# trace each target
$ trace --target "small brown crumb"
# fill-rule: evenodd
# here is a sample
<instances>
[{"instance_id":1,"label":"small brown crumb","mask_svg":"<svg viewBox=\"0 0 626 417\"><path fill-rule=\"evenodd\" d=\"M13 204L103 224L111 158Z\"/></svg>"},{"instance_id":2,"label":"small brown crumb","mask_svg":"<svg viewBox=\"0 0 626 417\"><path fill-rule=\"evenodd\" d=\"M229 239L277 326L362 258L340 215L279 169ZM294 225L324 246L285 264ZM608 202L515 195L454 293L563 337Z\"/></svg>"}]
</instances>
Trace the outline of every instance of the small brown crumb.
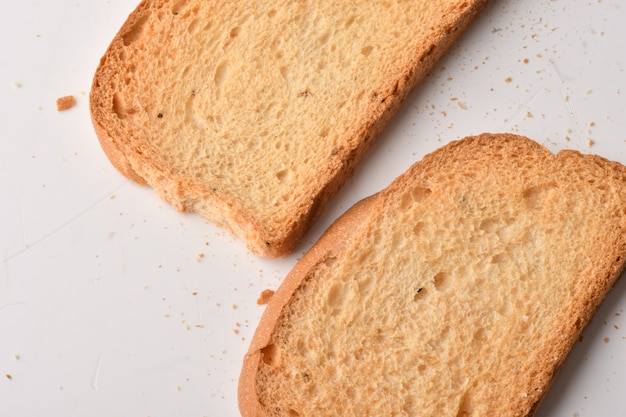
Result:
<instances>
[{"instance_id":1,"label":"small brown crumb","mask_svg":"<svg viewBox=\"0 0 626 417\"><path fill-rule=\"evenodd\" d=\"M508 77L504 79L505 83L510 83L512 80L512 78L510 77Z\"/></svg>"},{"instance_id":2,"label":"small brown crumb","mask_svg":"<svg viewBox=\"0 0 626 417\"><path fill-rule=\"evenodd\" d=\"M590 147L594 145L595 143L596 142L592 139L589 139L588 142L588 146Z\"/></svg>"},{"instance_id":3,"label":"small brown crumb","mask_svg":"<svg viewBox=\"0 0 626 417\"><path fill-rule=\"evenodd\" d=\"M11 374L7 374L5 375L8 380L12 380L12 376Z\"/></svg>"},{"instance_id":4,"label":"small brown crumb","mask_svg":"<svg viewBox=\"0 0 626 417\"><path fill-rule=\"evenodd\" d=\"M524 65L525 64L528 64L529 62L529 61L527 58L523 60Z\"/></svg>"},{"instance_id":5,"label":"small brown crumb","mask_svg":"<svg viewBox=\"0 0 626 417\"><path fill-rule=\"evenodd\" d=\"M261 293L258 299L257 300L257 304L259 305L263 305L268 304L270 300L273 296L275 292L274 291L269 289L264 289Z\"/></svg>"},{"instance_id":6,"label":"small brown crumb","mask_svg":"<svg viewBox=\"0 0 626 417\"><path fill-rule=\"evenodd\" d=\"M76 105L76 100L74 96L70 95L68 96L61 97L56 100L57 110L60 111L68 110Z\"/></svg>"},{"instance_id":7,"label":"small brown crumb","mask_svg":"<svg viewBox=\"0 0 626 417\"><path fill-rule=\"evenodd\" d=\"M606 337L603 339L604 343L609 343L610 339L607 337Z\"/></svg>"}]
</instances>

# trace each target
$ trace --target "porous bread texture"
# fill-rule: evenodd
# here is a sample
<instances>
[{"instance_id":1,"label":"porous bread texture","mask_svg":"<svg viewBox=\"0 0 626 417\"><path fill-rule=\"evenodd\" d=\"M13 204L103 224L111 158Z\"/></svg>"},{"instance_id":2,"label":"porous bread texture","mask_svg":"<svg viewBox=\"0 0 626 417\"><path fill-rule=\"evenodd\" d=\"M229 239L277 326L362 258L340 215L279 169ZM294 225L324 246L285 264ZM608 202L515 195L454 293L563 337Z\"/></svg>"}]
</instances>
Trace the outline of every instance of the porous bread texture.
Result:
<instances>
[{"instance_id":1,"label":"porous bread texture","mask_svg":"<svg viewBox=\"0 0 626 417\"><path fill-rule=\"evenodd\" d=\"M359 1L256 1L144 0L127 20L105 54L95 75L90 98L92 119L101 144L115 168L136 182L152 185L161 197L181 211L196 211L227 228L243 239L254 253L277 257L292 252L332 195L344 183L363 154L413 87L422 79L482 8L486 0Z\"/></svg>"},{"instance_id":2,"label":"porous bread texture","mask_svg":"<svg viewBox=\"0 0 626 417\"><path fill-rule=\"evenodd\" d=\"M240 408L243 416L451 416L533 416L549 386L587 322L623 270L626 248L626 168L618 163L568 150L555 155L526 137L486 134L452 143L425 157L378 195L345 214L295 267L271 300L255 334L242 371L239 388Z\"/></svg>"}]
</instances>

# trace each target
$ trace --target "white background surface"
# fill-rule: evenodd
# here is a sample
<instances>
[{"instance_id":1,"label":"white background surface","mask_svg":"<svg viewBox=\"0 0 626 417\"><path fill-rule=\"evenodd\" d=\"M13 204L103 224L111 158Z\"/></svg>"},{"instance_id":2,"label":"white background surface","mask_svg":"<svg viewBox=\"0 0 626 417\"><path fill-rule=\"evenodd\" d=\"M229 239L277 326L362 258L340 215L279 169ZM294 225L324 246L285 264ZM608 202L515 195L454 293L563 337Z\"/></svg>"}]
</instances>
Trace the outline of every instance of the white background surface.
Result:
<instances>
[{"instance_id":1,"label":"white background surface","mask_svg":"<svg viewBox=\"0 0 626 417\"><path fill-rule=\"evenodd\" d=\"M357 200L381 189L425 154L451 140L485 131L507 131L526 135L553 149L574 148L626 163L626 46L626 4L619 0L493 1L427 80L411 96L350 181L332 203L297 254L282 260L260 259L248 253L239 241L195 215L178 213L157 198L153 190L130 183L114 170L100 149L89 120L88 95L92 76L102 53L137 2L130 0L29 0L4 4L0 41L0 416L237 416L236 385L241 362L263 308L255 304L263 288L275 289L300 255L337 216ZM623 417L626 412L626 285L623 279L613 290L578 343L538 415ZM56 112L55 98L71 94L77 98L77 107L65 112Z\"/></svg>"}]
</instances>

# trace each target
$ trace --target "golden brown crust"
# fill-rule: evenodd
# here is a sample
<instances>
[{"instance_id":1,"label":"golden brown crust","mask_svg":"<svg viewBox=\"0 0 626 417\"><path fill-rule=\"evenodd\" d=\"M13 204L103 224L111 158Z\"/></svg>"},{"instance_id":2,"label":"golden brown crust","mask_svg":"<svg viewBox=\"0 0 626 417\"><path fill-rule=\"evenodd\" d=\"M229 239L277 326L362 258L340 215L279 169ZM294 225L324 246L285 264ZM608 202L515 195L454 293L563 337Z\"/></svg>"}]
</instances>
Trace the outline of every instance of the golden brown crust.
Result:
<instances>
[{"instance_id":1,"label":"golden brown crust","mask_svg":"<svg viewBox=\"0 0 626 417\"><path fill-rule=\"evenodd\" d=\"M402 190L411 189L411 184L428 183L434 176L479 175L490 169L490 164L510 164L523 175L524 171L535 166L558 166L556 181L560 181L562 186L572 186L570 193L576 193L576 184L589 183L601 183L598 194L598 202L586 202L584 207L610 202L613 212L598 211L590 216L605 216L588 222L598 229L600 224L611 224L610 230L598 237L597 251L585 254L589 259L575 260L582 265L581 284L569 287L571 303L562 306L563 311L549 312L562 318L557 325L541 338L546 340L532 356L539 359L523 369L511 369L507 371L518 388L523 389L504 404L498 399L499 392L490 393L493 398L474 398L492 404L498 401L499 415L530 417L535 415L547 391L563 364L572 347L608 292L624 270L626 251L626 167L597 156L583 155L575 151L563 151L556 155L529 139L509 134L484 134L452 143L424 158L377 195L359 203L336 221L287 276L266 309L245 358L239 383L239 397L240 411L244 417L267 417L258 396L258 373L263 360L264 349L271 344L280 319L293 300L294 295L315 269L330 258L341 256L352 236L357 236L362 227L379 220L377 216ZM544 183L534 182L546 180L535 172L534 176L518 179L522 183L531 186L526 197L530 204L542 204ZM570 213L549 212L542 215L549 217L540 221L548 223ZM460 167L460 172L450 172L450 166ZM467 155L482 156L471 160L466 160ZM557 256L568 256L560 251ZM534 192L539 193L535 200Z\"/></svg>"},{"instance_id":2,"label":"golden brown crust","mask_svg":"<svg viewBox=\"0 0 626 417\"><path fill-rule=\"evenodd\" d=\"M414 50L408 50L396 69L386 64L380 68L380 84L372 95L365 111L349 117L354 124L339 141L331 160L320 161L316 175L309 175L291 188L301 194L294 198L294 203L275 216L289 215L270 225L266 218L257 218L257 211L270 204L246 201L221 188L220 185L200 183L170 166L167 155L157 155L147 138L142 137L134 130L136 126L153 123L154 119L140 119L146 113L160 111L145 109L158 103L144 103L137 96L125 97L115 87L126 85L136 67L143 64L127 65L127 56L135 51L135 44L141 44L144 38L164 36L154 31L151 19L156 15L164 15L164 10L175 9L181 5L161 0L144 0L131 14L111 43L95 75L90 96L92 120L101 145L114 166L124 175L134 181L154 187L161 197L183 211L193 210L223 226L243 239L251 250L260 255L274 257L282 256L294 251L304 235L319 216L328 201L351 175L360 160L411 90L426 76L436 62L456 40L486 3L486 0L460 1L441 13L441 19L425 38L415 42ZM225 47L236 41L236 30L233 36L224 42ZM218 193L211 191L220 188Z\"/></svg>"}]
</instances>

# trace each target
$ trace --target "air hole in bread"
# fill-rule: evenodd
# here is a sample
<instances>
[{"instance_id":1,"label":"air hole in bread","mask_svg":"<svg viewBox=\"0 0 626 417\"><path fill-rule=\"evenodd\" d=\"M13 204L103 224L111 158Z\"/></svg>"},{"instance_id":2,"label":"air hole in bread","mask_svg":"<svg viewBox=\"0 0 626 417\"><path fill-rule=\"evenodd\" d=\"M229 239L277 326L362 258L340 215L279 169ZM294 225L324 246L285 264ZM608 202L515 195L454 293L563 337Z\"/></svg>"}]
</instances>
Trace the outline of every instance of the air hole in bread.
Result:
<instances>
[{"instance_id":1,"label":"air hole in bread","mask_svg":"<svg viewBox=\"0 0 626 417\"><path fill-rule=\"evenodd\" d=\"M149 15L147 13L145 16L138 20L134 22L130 28L124 33L122 35L123 42L125 46L129 46L141 36L144 26L148 19Z\"/></svg>"},{"instance_id":2,"label":"air hole in bread","mask_svg":"<svg viewBox=\"0 0 626 417\"><path fill-rule=\"evenodd\" d=\"M420 188L419 186L412 189L411 194L413 201L418 202L419 202L427 198L432 192L429 188L421 187Z\"/></svg>"},{"instance_id":3,"label":"air hole in bread","mask_svg":"<svg viewBox=\"0 0 626 417\"><path fill-rule=\"evenodd\" d=\"M468 393L466 391L461 397L459 402L458 411L455 417L468 417L473 415L473 410L472 401Z\"/></svg>"},{"instance_id":4,"label":"air hole in bread","mask_svg":"<svg viewBox=\"0 0 626 417\"><path fill-rule=\"evenodd\" d=\"M336 256L328 256L323 261L325 265L329 267L333 266L336 262L337 260Z\"/></svg>"},{"instance_id":5,"label":"air hole in bread","mask_svg":"<svg viewBox=\"0 0 626 417\"><path fill-rule=\"evenodd\" d=\"M449 274L446 272L441 272L437 274L436 274L433 279L433 284L435 288L435 289L440 291L446 288L449 282Z\"/></svg>"},{"instance_id":6,"label":"air hole in bread","mask_svg":"<svg viewBox=\"0 0 626 417\"><path fill-rule=\"evenodd\" d=\"M272 343L268 345L261 349L261 353L262 361L266 364L272 366L276 365L280 358L280 350L277 345Z\"/></svg>"},{"instance_id":7,"label":"air hole in bread","mask_svg":"<svg viewBox=\"0 0 626 417\"><path fill-rule=\"evenodd\" d=\"M427 290L425 287L421 287L416 289L413 297L413 301L417 302L418 301L426 296Z\"/></svg>"},{"instance_id":8,"label":"air hole in bread","mask_svg":"<svg viewBox=\"0 0 626 417\"><path fill-rule=\"evenodd\" d=\"M194 19L188 24L187 29L188 33L192 34L197 30L198 20L199 19Z\"/></svg>"},{"instance_id":9,"label":"air hole in bread","mask_svg":"<svg viewBox=\"0 0 626 417\"><path fill-rule=\"evenodd\" d=\"M347 297L347 290L345 286L341 283L336 283L329 289L326 302L327 305L330 309L333 315L337 314L341 309Z\"/></svg>"},{"instance_id":10,"label":"air hole in bread","mask_svg":"<svg viewBox=\"0 0 626 417\"><path fill-rule=\"evenodd\" d=\"M318 39L318 43L321 45L323 45L327 43L330 37L330 32L326 32Z\"/></svg>"},{"instance_id":11,"label":"air hole in bread","mask_svg":"<svg viewBox=\"0 0 626 417\"><path fill-rule=\"evenodd\" d=\"M424 235L432 232L433 226L431 223L423 222L417 222L413 228L413 233L417 235L424 234Z\"/></svg>"},{"instance_id":12,"label":"air hole in bread","mask_svg":"<svg viewBox=\"0 0 626 417\"><path fill-rule=\"evenodd\" d=\"M187 2L187 0L178 0L173 6L171 10L173 15L178 15Z\"/></svg>"},{"instance_id":13,"label":"air hole in bread","mask_svg":"<svg viewBox=\"0 0 626 417\"><path fill-rule=\"evenodd\" d=\"M119 94L114 94L112 101L112 108L113 112L117 115L118 118L123 119L126 117L126 113L124 110L124 104Z\"/></svg>"},{"instance_id":14,"label":"air hole in bread","mask_svg":"<svg viewBox=\"0 0 626 417\"><path fill-rule=\"evenodd\" d=\"M497 220L490 218L482 220L479 226L479 229L490 233L496 232L498 229L498 224Z\"/></svg>"},{"instance_id":15,"label":"air hole in bread","mask_svg":"<svg viewBox=\"0 0 626 417\"><path fill-rule=\"evenodd\" d=\"M361 295L363 295L368 292L374 282L373 277L368 275L369 276L360 277L357 282L358 288L359 291Z\"/></svg>"},{"instance_id":16,"label":"air hole in bread","mask_svg":"<svg viewBox=\"0 0 626 417\"><path fill-rule=\"evenodd\" d=\"M507 257L508 256L504 253L501 253L494 255L491 260L491 263L496 264L500 264L505 262Z\"/></svg>"},{"instance_id":17,"label":"air hole in bread","mask_svg":"<svg viewBox=\"0 0 626 417\"><path fill-rule=\"evenodd\" d=\"M284 183L288 181L290 177L291 171L288 169L283 169L276 173L276 178L282 183Z\"/></svg>"},{"instance_id":18,"label":"air hole in bread","mask_svg":"<svg viewBox=\"0 0 626 417\"><path fill-rule=\"evenodd\" d=\"M556 185L552 183L543 184L533 187L527 189L523 192L523 196L527 204L532 208L540 210L545 206L547 202L554 192Z\"/></svg>"},{"instance_id":19,"label":"air hole in bread","mask_svg":"<svg viewBox=\"0 0 626 417\"><path fill-rule=\"evenodd\" d=\"M487 340L486 332L484 328L480 328L475 332L473 336L472 343L476 346L480 346L484 344Z\"/></svg>"},{"instance_id":20,"label":"air hole in bread","mask_svg":"<svg viewBox=\"0 0 626 417\"><path fill-rule=\"evenodd\" d=\"M228 71L228 61L223 61L225 62L220 63L216 69L215 71L214 78L215 83L218 88L219 89L223 83L227 75Z\"/></svg>"}]
</instances>

